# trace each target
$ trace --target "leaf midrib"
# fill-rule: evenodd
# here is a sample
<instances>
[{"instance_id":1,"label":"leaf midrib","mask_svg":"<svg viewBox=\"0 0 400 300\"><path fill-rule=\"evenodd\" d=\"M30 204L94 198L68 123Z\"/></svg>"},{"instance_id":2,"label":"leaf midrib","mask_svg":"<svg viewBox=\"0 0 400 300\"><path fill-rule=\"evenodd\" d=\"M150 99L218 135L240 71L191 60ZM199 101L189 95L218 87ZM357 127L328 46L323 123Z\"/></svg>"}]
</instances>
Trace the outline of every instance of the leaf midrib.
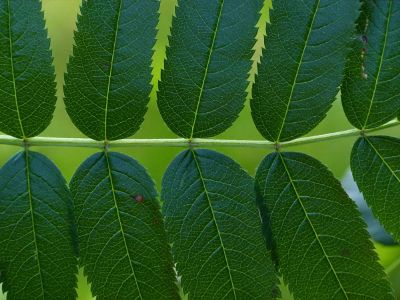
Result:
<instances>
[{"instance_id":1,"label":"leaf midrib","mask_svg":"<svg viewBox=\"0 0 400 300\"><path fill-rule=\"evenodd\" d=\"M194 130L196 125L198 115L201 101L201 99L203 96L205 85L206 80L208 75L208 71L215 45L217 35L219 28L221 18L224 4L224 0L222 0L220 6L218 13L217 22L215 28L213 32L213 36L212 41L208 55L207 61L204 73L199 95L197 101L196 109L192 126L191 131L190 139L192 139L194 134Z\"/></svg>"},{"instance_id":2,"label":"leaf midrib","mask_svg":"<svg viewBox=\"0 0 400 300\"><path fill-rule=\"evenodd\" d=\"M112 174L111 165L109 159L108 152L106 151L105 150L104 154L106 161L108 173L108 175L110 182L111 190L113 198L114 203L114 207L116 211L120 229L125 248L126 254L128 258L131 269L133 275L140 299L144 300L143 299L141 292L132 262L132 261L127 244L125 236L125 232L123 227L119 209L116 197L116 193Z\"/></svg>"},{"instance_id":3,"label":"leaf midrib","mask_svg":"<svg viewBox=\"0 0 400 300\"><path fill-rule=\"evenodd\" d=\"M280 158L287 174L289 179L290 183L294 190L299 203L308 222L320 247L337 281L341 289L347 300L349 300L347 293L344 288L328 255L327 254L317 233L312 222L309 217L306 209L302 202L299 192L298 192L293 179L292 178L291 174L287 166L284 158L280 152L278 152Z\"/></svg>"},{"instance_id":4,"label":"leaf midrib","mask_svg":"<svg viewBox=\"0 0 400 300\"><path fill-rule=\"evenodd\" d=\"M35 249L35 253L38 271L41 287L41 293L42 299L45 299L44 292L44 285L42 272L40 264L39 253L36 234L36 225L34 216L33 205L33 198L31 189L30 170L30 166L29 151L27 148L25 151L25 165L26 171L27 187L29 206L30 213L31 219L32 231Z\"/></svg>"},{"instance_id":5,"label":"leaf midrib","mask_svg":"<svg viewBox=\"0 0 400 300\"><path fill-rule=\"evenodd\" d=\"M12 79L14 94L14 98L16 109L18 120L20 127L22 138L25 139L25 134L24 130L20 113L18 100L17 93L16 83L14 65L13 46L12 42L11 21L11 9L10 0L7 0L8 16L8 27L9 41L10 59L11 69Z\"/></svg>"},{"instance_id":6,"label":"leaf midrib","mask_svg":"<svg viewBox=\"0 0 400 300\"><path fill-rule=\"evenodd\" d=\"M379 80L381 75L381 71L383 64L384 57L385 55L388 38L388 33L390 25L392 13L393 0L389 0L389 4L388 13L385 29L384 36L384 42L381 54L378 68L377 73L374 84L373 92L372 94L368 112L362 129L365 129L368 123L369 118L371 113L373 104L375 100L378 83Z\"/></svg>"},{"instance_id":7,"label":"leaf midrib","mask_svg":"<svg viewBox=\"0 0 400 300\"><path fill-rule=\"evenodd\" d=\"M107 141L107 133L108 113L109 100L111 89L111 81L114 64L115 57L116 47L118 36L119 26L123 0L120 0L120 3L118 8L116 25L114 38L113 45L111 60L110 66L110 70L108 76L108 80L106 97L104 127L104 140Z\"/></svg>"},{"instance_id":8,"label":"leaf midrib","mask_svg":"<svg viewBox=\"0 0 400 300\"><path fill-rule=\"evenodd\" d=\"M387 163L385 159L376 148L373 144L368 138L369 137L365 137L365 139L374 151L382 161L387 168L400 184L400 178L393 170L391 166Z\"/></svg>"},{"instance_id":9,"label":"leaf midrib","mask_svg":"<svg viewBox=\"0 0 400 300\"><path fill-rule=\"evenodd\" d=\"M231 285L235 300L237 299L236 290L231 272L231 270L226 252L224 244L222 239L221 234L216 218L214 211L214 209L211 203L211 199L210 199L208 190L207 189L202 171L194 150L190 150L193 156L200 179L204 190L207 201L207 203L210 209L212 216L214 225L215 225L219 239L223 253L228 272L230 279Z\"/></svg>"},{"instance_id":10,"label":"leaf midrib","mask_svg":"<svg viewBox=\"0 0 400 300\"><path fill-rule=\"evenodd\" d=\"M320 0L318 0L316 5L315 6L312 18L311 23L308 30L307 35L299 62L296 71L288 100L286 109L284 117L283 117L279 133L277 139L276 137L276 142L279 142L282 134L289 111L290 105L292 101L293 96L300 70L301 67L304 59L305 52L307 48L311 35L311 34L316 17L320 4Z\"/></svg>"}]
</instances>

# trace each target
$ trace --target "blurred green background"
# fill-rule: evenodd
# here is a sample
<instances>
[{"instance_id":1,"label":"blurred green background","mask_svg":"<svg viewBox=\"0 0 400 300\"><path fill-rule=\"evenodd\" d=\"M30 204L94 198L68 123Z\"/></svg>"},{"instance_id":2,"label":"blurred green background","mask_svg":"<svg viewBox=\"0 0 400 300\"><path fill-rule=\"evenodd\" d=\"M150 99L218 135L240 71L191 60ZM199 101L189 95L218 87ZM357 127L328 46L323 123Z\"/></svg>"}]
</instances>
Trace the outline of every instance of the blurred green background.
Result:
<instances>
[{"instance_id":1,"label":"blurred green background","mask_svg":"<svg viewBox=\"0 0 400 300\"><path fill-rule=\"evenodd\" d=\"M58 85L58 101L54 119L51 125L42 135L60 137L79 137L83 136L73 125L64 110L62 89L63 83L63 75L66 70L68 59L72 52L73 39L76 17L79 12L81 0L42 0L44 13L53 53ZM156 105L156 96L157 83L163 63L172 18L177 0L160 0L160 20L154 56L153 82L154 88L152 93L148 112L141 129L134 137L138 138L171 138L176 137L166 126L161 118ZM314 156L327 165L338 178L342 178L349 166L350 151L355 138L343 138L339 140L322 142L317 144L307 145L291 148L291 150L304 152ZM142 163L153 177L159 187L161 182L161 178L169 163L181 149L164 147L138 147L120 150L133 157ZM92 149L49 147L44 148L36 147L35 150L45 154L56 163L63 173L68 181L76 169L88 156L97 150ZM396 246L389 247L376 244L377 250L382 262L388 273L393 286L400 299L400 247ZM248 102L245 108L233 126L217 138L236 139L262 139L252 122ZM270 151L260 149L242 148L215 148L230 156L242 165L253 176L258 163ZM310 135L332 132L351 128L345 117L341 106L340 99L337 99L332 109L327 117ZM255 49L253 69L250 75L250 80L254 79L254 74L261 51L270 1L266 0L264 9L259 24L259 32ZM20 149L17 147L0 145L0 167ZM91 299L91 294L85 278L80 271L78 293L80 299ZM395 128L381 133L400 137L399 129ZM290 299L288 293L284 291L284 299ZM0 293L0 300L5 299L5 295Z\"/></svg>"}]
</instances>

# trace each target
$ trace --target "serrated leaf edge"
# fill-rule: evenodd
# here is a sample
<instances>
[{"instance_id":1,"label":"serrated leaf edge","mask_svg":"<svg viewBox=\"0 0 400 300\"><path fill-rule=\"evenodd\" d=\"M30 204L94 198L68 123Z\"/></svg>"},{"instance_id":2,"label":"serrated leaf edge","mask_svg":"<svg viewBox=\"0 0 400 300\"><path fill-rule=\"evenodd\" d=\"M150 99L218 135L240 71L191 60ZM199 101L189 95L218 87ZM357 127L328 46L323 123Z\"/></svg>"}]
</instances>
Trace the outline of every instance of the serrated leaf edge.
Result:
<instances>
[{"instance_id":1,"label":"serrated leaf edge","mask_svg":"<svg viewBox=\"0 0 400 300\"><path fill-rule=\"evenodd\" d=\"M297 190L294 180L292 178L291 174L283 156L281 152L278 152L279 157L282 162L283 165L286 173L287 173L291 186L292 186L295 193L298 201L304 213L305 217L308 222L321 249L335 277L341 289L347 300L349 300L347 293L344 288L329 257L325 251L321 241L320 242L319 236L315 229L313 224L308 215L307 211L302 202L301 197Z\"/></svg>"}]
</instances>

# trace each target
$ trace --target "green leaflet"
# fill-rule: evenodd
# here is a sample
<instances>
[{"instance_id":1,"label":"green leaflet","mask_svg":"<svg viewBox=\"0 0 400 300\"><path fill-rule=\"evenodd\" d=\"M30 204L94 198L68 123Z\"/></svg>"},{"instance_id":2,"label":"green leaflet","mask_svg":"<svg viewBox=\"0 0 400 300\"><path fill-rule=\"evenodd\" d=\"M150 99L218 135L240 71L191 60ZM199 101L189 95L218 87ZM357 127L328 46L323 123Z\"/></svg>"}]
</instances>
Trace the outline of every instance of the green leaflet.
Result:
<instances>
[{"instance_id":1,"label":"green leaflet","mask_svg":"<svg viewBox=\"0 0 400 300\"><path fill-rule=\"evenodd\" d=\"M353 177L351 170L347 170L346 174L341 182L344 189L351 199L355 202L357 207L361 214L367 226L367 230L372 240L373 241L385 246L393 246L397 244L393 239L391 235L386 231L373 214L372 210L368 205L358 187Z\"/></svg>"},{"instance_id":2,"label":"green leaflet","mask_svg":"<svg viewBox=\"0 0 400 300\"><path fill-rule=\"evenodd\" d=\"M43 155L33 152L21 152L9 161L0 171L0 247L1 251L0 260L0 279L3 283L3 290L8 293L7 299L75 299L76 295L75 289L76 285L77 262L75 256L75 244L73 240L74 233L72 199L64 179L55 165Z\"/></svg>"},{"instance_id":3,"label":"green leaflet","mask_svg":"<svg viewBox=\"0 0 400 300\"><path fill-rule=\"evenodd\" d=\"M261 134L267 139L273 141L286 141L294 139L307 133L322 121L330 107L337 93L342 77L348 45L350 41L359 12L359 2L346 0L306 0L300 1L281 0L273 2L273 8L271 12L271 25L267 26L266 44L253 88L253 98L251 102L252 114L256 126Z\"/></svg>"},{"instance_id":4,"label":"green leaflet","mask_svg":"<svg viewBox=\"0 0 400 300\"><path fill-rule=\"evenodd\" d=\"M97 153L85 161L77 171L72 180L70 185L74 200L80 247L80 264L85 270L92 288L93 295L100 299L179 299L176 286L170 249L167 242L154 184L152 180L141 165L131 158L119 153Z\"/></svg>"},{"instance_id":5,"label":"green leaflet","mask_svg":"<svg viewBox=\"0 0 400 300\"><path fill-rule=\"evenodd\" d=\"M41 2L37 0L0 0L0 131L18 138L25 138L39 135L50 123L55 107L56 100L55 91L55 77L49 42L41 9Z\"/></svg>"},{"instance_id":6,"label":"green leaflet","mask_svg":"<svg viewBox=\"0 0 400 300\"><path fill-rule=\"evenodd\" d=\"M223 132L230 127L242 109L245 101L248 75L251 68L251 61L257 30L256 26L264 0L214 0L210 1L198 0L184 1L180 0L178 5L172 27L170 39L170 46L167 50L165 65L159 85L158 100L158 106L164 120L172 131L178 135L185 138L202 137L211 137Z\"/></svg>"},{"instance_id":7,"label":"green leaflet","mask_svg":"<svg viewBox=\"0 0 400 300\"><path fill-rule=\"evenodd\" d=\"M259 167L256 177L256 186L259 193L263 198L269 213L269 221L274 237L281 271L296 299L394 299L382 268L377 262L377 256L370 241L363 222L357 209L329 170L318 161L304 154L296 153L274 153L267 156Z\"/></svg>"},{"instance_id":8,"label":"green leaflet","mask_svg":"<svg viewBox=\"0 0 400 300\"><path fill-rule=\"evenodd\" d=\"M360 129L377 127L396 117L400 108L400 2L396 0L381 1L377 0L365 0L363 7L365 12L363 18L367 17L367 21L359 20L365 26L359 26L359 35L355 40L348 61L342 88L342 101L345 112L351 124Z\"/></svg>"},{"instance_id":9,"label":"green leaflet","mask_svg":"<svg viewBox=\"0 0 400 300\"><path fill-rule=\"evenodd\" d=\"M356 182L358 186L375 215L386 229L391 232L395 239L400 240L400 139L391 137L377 136L372 137L364 137L359 139L354 146L351 155L351 168Z\"/></svg>"},{"instance_id":10,"label":"green leaflet","mask_svg":"<svg viewBox=\"0 0 400 300\"><path fill-rule=\"evenodd\" d=\"M262 237L261 224L255 201L254 180L233 161L224 155L208 150L188 150L181 153L170 165L164 176L162 184L163 213L166 219L166 226L170 241L173 245L173 253L177 266L178 275L182 276L182 285L185 292L189 294L189 299L271 299L279 296L279 291L276 285L277 279L271 259Z\"/></svg>"},{"instance_id":11,"label":"green leaflet","mask_svg":"<svg viewBox=\"0 0 400 300\"><path fill-rule=\"evenodd\" d=\"M144 118L151 89L151 64L157 26L159 1L155 0L138 1L120 0L97 1L93 0L83 1L77 26L78 30L75 34L75 47L68 68L68 72L65 77L65 102L67 111L73 122L86 136L97 140L114 140L129 137L138 130Z\"/></svg>"}]
</instances>

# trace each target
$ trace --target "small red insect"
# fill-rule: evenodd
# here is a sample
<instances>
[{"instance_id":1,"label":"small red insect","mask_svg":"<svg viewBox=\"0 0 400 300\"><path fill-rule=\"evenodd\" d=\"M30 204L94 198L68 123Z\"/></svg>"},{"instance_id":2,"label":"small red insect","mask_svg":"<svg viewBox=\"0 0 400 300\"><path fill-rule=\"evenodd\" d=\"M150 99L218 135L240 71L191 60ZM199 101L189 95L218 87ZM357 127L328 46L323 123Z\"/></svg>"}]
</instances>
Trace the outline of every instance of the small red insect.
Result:
<instances>
[{"instance_id":1,"label":"small red insect","mask_svg":"<svg viewBox=\"0 0 400 300\"><path fill-rule=\"evenodd\" d=\"M140 194L136 194L138 195L134 195L132 198L138 203L143 203L144 201L144 196Z\"/></svg>"}]
</instances>

